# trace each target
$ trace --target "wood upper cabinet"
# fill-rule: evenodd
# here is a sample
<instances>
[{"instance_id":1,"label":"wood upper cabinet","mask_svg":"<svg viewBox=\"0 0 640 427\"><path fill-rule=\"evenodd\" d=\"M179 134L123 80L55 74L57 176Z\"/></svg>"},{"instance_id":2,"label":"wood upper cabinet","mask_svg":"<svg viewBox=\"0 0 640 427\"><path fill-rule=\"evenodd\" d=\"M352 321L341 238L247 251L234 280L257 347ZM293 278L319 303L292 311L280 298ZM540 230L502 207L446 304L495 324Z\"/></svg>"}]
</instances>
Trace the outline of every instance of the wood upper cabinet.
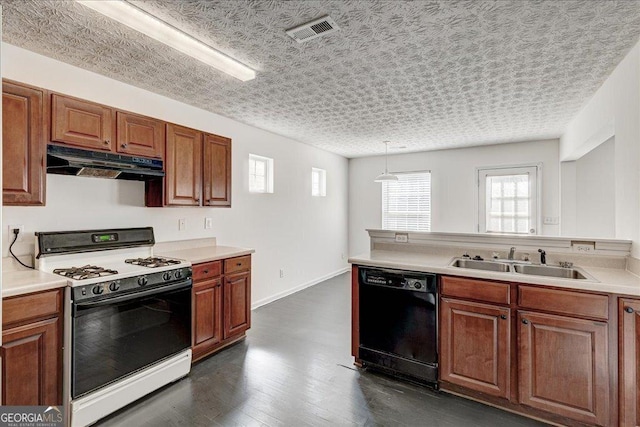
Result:
<instances>
[{"instance_id":1,"label":"wood upper cabinet","mask_svg":"<svg viewBox=\"0 0 640 427\"><path fill-rule=\"evenodd\" d=\"M640 397L640 378L638 370L640 363L640 300L620 298L619 303L619 388L620 426L640 426L640 413L639 409Z\"/></svg>"},{"instance_id":2,"label":"wood upper cabinet","mask_svg":"<svg viewBox=\"0 0 640 427\"><path fill-rule=\"evenodd\" d=\"M244 333L250 326L250 272L244 272L226 276L224 280L224 339L228 338L232 336Z\"/></svg>"},{"instance_id":3,"label":"wood upper cabinet","mask_svg":"<svg viewBox=\"0 0 640 427\"><path fill-rule=\"evenodd\" d=\"M2 359L2 405L58 405L62 404L62 294L62 290L57 290L3 299L3 323L1 355Z\"/></svg>"},{"instance_id":4,"label":"wood upper cabinet","mask_svg":"<svg viewBox=\"0 0 640 427\"><path fill-rule=\"evenodd\" d=\"M509 398L511 356L510 347L510 312L509 308L480 303L470 302L446 298L442 298L440 309L441 314L440 333L441 345L440 352L441 380L499 397Z\"/></svg>"},{"instance_id":5,"label":"wood upper cabinet","mask_svg":"<svg viewBox=\"0 0 640 427\"><path fill-rule=\"evenodd\" d=\"M114 112L112 108L88 101L57 94L53 94L51 98L51 141L87 149L105 151L114 151L114 145L113 136L114 132L113 119Z\"/></svg>"},{"instance_id":6,"label":"wood upper cabinet","mask_svg":"<svg viewBox=\"0 0 640 427\"><path fill-rule=\"evenodd\" d=\"M614 391L609 389L608 336L606 323L562 316L524 311L519 311L518 317L519 381L519 396L521 404L547 411L583 422L598 425L607 425L609 420L609 394Z\"/></svg>"},{"instance_id":7,"label":"wood upper cabinet","mask_svg":"<svg viewBox=\"0 0 640 427\"><path fill-rule=\"evenodd\" d=\"M172 124L167 124L166 133L166 155L165 164L166 176L165 205L188 206L200 206L201 202L202 168L202 133L196 130Z\"/></svg>"},{"instance_id":8,"label":"wood upper cabinet","mask_svg":"<svg viewBox=\"0 0 640 427\"><path fill-rule=\"evenodd\" d=\"M127 112L116 111L117 137L117 141L116 148L117 152L130 155L158 158L163 158L165 139L165 124L163 121Z\"/></svg>"},{"instance_id":9,"label":"wood upper cabinet","mask_svg":"<svg viewBox=\"0 0 640 427\"><path fill-rule=\"evenodd\" d=\"M2 109L3 124L2 128L3 144L3 162L2 166L3 180L3 205L45 205L46 174L45 157L46 151L45 128L45 103L46 95L44 90L8 81L3 81L3 100Z\"/></svg>"},{"instance_id":10,"label":"wood upper cabinet","mask_svg":"<svg viewBox=\"0 0 640 427\"><path fill-rule=\"evenodd\" d=\"M203 206L231 206L231 139L215 135L205 134L204 140L203 173Z\"/></svg>"}]
</instances>

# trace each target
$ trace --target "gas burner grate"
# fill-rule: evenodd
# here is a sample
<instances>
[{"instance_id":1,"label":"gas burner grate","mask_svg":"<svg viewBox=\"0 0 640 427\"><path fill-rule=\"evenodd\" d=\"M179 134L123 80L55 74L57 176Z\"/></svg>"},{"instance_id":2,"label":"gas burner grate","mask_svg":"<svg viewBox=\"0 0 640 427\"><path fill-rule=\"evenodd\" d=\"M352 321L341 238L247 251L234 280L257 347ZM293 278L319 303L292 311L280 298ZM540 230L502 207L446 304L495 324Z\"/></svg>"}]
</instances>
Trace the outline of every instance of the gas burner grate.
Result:
<instances>
[{"instance_id":1,"label":"gas burner grate","mask_svg":"<svg viewBox=\"0 0 640 427\"><path fill-rule=\"evenodd\" d=\"M177 260L160 257L147 257L149 258L126 259L125 262L130 264L142 266L152 268L161 267L178 264L182 262L179 260Z\"/></svg>"},{"instance_id":2,"label":"gas burner grate","mask_svg":"<svg viewBox=\"0 0 640 427\"><path fill-rule=\"evenodd\" d=\"M54 269L53 273L63 276L71 278L75 280L81 280L112 275L118 274L118 271L101 267L89 265L86 265L82 267L77 267Z\"/></svg>"}]
</instances>

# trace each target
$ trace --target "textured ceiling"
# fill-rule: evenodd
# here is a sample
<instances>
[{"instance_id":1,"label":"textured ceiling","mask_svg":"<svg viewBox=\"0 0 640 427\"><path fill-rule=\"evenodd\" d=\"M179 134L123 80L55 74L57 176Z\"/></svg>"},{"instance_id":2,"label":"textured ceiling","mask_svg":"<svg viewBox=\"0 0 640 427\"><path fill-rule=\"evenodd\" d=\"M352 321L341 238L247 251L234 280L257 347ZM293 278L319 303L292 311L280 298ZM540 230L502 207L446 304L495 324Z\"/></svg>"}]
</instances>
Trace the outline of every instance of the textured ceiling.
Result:
<instances>
[{"instance_id":1,"label":"textured ceiling","mask_svg":"<svg viewBox=\"0 0 640 427\"><path fill-rule=\"evenodd\" d=\"M591 96L640 37L640 0L486 1L302 1L246 0L239 1L167 0L130 1L137 6L257 70L257 79L242 83L72 1L3 0L3 41L348 157L384 153L383 139L406 146L406 152L559 137L572 117ZM285 34L285 30L329 13L341 30L300 45Z\"/></svg>"}]
</instances>

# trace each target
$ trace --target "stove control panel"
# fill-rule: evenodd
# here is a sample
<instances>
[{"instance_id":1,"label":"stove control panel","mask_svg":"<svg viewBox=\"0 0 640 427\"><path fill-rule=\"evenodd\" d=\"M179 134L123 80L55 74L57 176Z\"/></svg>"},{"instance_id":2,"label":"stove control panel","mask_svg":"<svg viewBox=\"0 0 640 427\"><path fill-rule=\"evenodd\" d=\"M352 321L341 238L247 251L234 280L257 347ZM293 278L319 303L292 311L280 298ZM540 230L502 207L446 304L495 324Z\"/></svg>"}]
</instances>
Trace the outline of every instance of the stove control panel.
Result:
<instances>
[{"instance_id":1,"label":"stove control panel","mask_svg":"<svg viewBox=\"0 0 640 427\"><path fill-rule=\"evenodd\" d=\"M192 276L192 271L191 267L184 267L162 272L153 272L145 275L128 277L115 280L111 279L103 282L90 284L82 286L77 286L72 288L72 297L75 302L93 299L101 299L122 294L130 293L143 288L151 288L165 285L169 285L175 282L181 282L188 279Z\"/></svg>"}]
</instances>

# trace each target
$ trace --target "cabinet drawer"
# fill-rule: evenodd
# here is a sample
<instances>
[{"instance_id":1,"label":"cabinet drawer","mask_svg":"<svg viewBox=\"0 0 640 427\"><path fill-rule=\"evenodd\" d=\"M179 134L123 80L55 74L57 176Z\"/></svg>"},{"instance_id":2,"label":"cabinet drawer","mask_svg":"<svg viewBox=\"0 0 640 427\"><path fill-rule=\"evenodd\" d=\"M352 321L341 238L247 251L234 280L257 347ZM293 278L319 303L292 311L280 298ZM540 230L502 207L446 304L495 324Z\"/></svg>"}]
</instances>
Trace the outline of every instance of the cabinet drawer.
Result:
<instances>
[{"instance_id":1,"label":"cabinet drawer","mask_svg":"<svg viewBox=\"0 0 640 427\"><path fill-rule=\"evenodd\" d=\"M251 265L251 255L227 259L224 262L224 270L225 274L232 273L238 271L249 270Z\"/></svg>"},{"instance_id":2,"label":"cabinet drawer","mask_svg":"<svg viewBox=\"0 0 640 427\"><path fill-rule=\"evenodd\" d=\"M599 295L569 291L541 288L526 286L519 286L518 298L520 307L580 317L596 318L607 321L609 316L608 309L608 297L605 295Z\"/></svg>"},{"instance_id":3,"label":"cabinet drawer","mask_svg":"<svg viewBox=\"0 0 640 427\"><path fill-rule=\"evenodd\" d=\"M58 289L56 290L2 299L2 322L3 326L34 319L54 316L61 311L61 296L62 290Z\"/></svg>"},{"instance_id":4,"label":"cabinet drawer","mask_svg":"<svg viewBox=\"0 0 640 427\"><path fill-rule=\"evenodd\" d=\"M222 261L214 261L205 263L197 264L193 266L193 280L197 282L198 281L205 280L216 277L221 275L222 271Z\"/></svg>"},{"instance_id":5,"label":"cabinet drawer","mask_svg":"<svg viewBox=\"0 0 640 427\"><path fill-rule=\"evenodd\" d=\"M446 296L450 296L464 299L468 299L494 303L501 304L510 304L510 284L489 281L457 277L452 277L446 276L441 278L441 293Z\"/></svg>"}]
</instances>

